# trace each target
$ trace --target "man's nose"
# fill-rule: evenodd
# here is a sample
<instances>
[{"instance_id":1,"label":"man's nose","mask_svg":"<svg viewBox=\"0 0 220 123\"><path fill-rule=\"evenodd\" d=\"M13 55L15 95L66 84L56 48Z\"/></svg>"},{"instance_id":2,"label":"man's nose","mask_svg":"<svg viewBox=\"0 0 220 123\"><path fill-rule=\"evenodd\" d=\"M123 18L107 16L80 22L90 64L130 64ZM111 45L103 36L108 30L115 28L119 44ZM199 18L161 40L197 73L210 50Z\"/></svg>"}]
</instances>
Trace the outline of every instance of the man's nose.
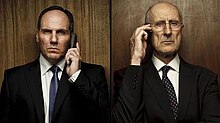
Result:
<instances>
[{"instance_id":1,"label":"man's nose","mask_svg":"<svg viewBox=\"0 0 220 123\"><path fill-rule=\"evenodd\" d=\"M170 24L168 23L165 24L164 33L167 35L171 35L172 30Z\"/></svg>"},{"instance_id":2,"label":"man's nose","mask_svg":"<svg viewBox=\"0 0 220 123\"><path fill-rule=\"evenodd\" d=\"M56 32L52 32L51 42L55 43L55 41L56 43L58 39L57 36Z\"/></svg>"}]
</instances>

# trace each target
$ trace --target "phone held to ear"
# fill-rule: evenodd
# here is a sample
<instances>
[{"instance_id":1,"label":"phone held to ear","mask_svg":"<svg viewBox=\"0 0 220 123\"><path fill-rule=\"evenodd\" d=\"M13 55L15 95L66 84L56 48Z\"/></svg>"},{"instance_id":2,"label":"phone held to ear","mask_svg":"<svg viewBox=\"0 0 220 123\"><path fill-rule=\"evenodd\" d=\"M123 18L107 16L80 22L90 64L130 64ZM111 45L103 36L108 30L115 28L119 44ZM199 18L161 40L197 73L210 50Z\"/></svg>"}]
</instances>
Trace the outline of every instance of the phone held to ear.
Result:
<instances>
[{"instance_id":1,"label":"phone held to ear","mask_svg":"<svg viewBox=\"0 0 220 123\"><path fill-rule=\"evenodd\" d=\"M150 30L145 30L146 33L147 31L148 36L147 40L147 44L150 44L151 42L152 35L152 31ZM146 23L145 25L149 24L150 23Z\"/></svg>"},{"instance_id":2,"label":"phone held to ear","mask_svg":"<svg viewBox=\"0 0 220 123\"><path fill-rule=\"evenodd\" d=\"M74 32L71 36L70 48L76 48L77 38L77 36ZM71 65L72 61L70 58L69 61L70 62L69 65Z\"/></svg>"},{"instance_id":3,"label":"phone held to ear","mask_svg":"<svg viewBox=\"0 0 220 123\"><path fill-rule=\"evenodd\" d=\"M77 36L74 32L71 36L70 48L76 48L77 38Z\"/></svg>"}]
</instances>

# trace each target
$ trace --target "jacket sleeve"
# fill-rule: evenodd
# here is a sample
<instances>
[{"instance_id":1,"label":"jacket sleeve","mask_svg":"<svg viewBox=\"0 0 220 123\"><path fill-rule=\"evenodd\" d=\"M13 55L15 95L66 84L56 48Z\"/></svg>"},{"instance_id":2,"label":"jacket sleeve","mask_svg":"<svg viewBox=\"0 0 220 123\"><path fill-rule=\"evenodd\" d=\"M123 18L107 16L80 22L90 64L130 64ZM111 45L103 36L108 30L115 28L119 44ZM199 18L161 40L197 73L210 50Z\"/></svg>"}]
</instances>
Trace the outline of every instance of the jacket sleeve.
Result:
<instances>
[{"instance_id":1,"label":"jacket sleeve","mask_svg":"<svg viewBox=\"0 0 220 123\"><path fill-rule=\"evenodd\" d=\"M82 69L82 70L74 84L79 92L88 100L90 107L89 105L90 110L96 112L94 113L98 113L97 118L102 123L107 123L109 122L110 110L110 103L109 99L108 86L105 74L105 71L103 67L99 65L97 65L91 69Z\"/></svg>"},{"instance_id":2,"label":"jacket sleeve","mask_svg":"<svg viewBox=\"0 0 220 123\"><path fill-rule=\"evenodd\" d=\"M183 120L179 120L178 123L220 123L220 101L219 88L217 79L217 75L212 72L208 71L203 69L204 70L199 69L198 71L200 71L195 80L197 82L196 86L197 86L196 90L198 93L197 98L199 99L197 104L198 108L198 114L189 115L189 113ZM197 115L197 121L193 121L192 118L193 115Z\"/></svg>"},{"instance_id":3,"label":"jacket sleeve","mask_svg":"<svg viewBox=\"0 0 220 123\"><path fill-rule=\"evenodd\" d=\"M120 123L138 123L142 121L143 121L144 114L143 107L143 82L142 71L142 67L138 66L129 66L126 70L125 74L123 77L122 87L121 88L117 97L115 106L113 108L112 114L112 118L113 122ZM117 81L117 78L113 79ZM114 75L117 76L117 73Z\"/></svg>"},{"instance_id":4,"label":"jacket sleeve","mask_svg":"<svg viewBox=\"0 0 220 123\"><path fill-rule=\"evenodd\" d=\"M220 101L219 90L217 78L217 75L211 73L205 72L203 73L205 74L201 74L199 80L200 81L199 84L200 88L199 89L200 93L201 105L202 122L199 123L220 123Z\"/></svg>"},{"instance_id":5,"label":"jacket sleeve","mask_svg":"<svg viewBox=\"0 0 220 123\"><path fill-rule=\"evenodd\" d=\"M4 77L4 78L1 90L0 97L0 123L7 123L8 121L10 108L9 99L9 90L7 80L7 72L5 72Z\"/></svg>"}]
</instances>

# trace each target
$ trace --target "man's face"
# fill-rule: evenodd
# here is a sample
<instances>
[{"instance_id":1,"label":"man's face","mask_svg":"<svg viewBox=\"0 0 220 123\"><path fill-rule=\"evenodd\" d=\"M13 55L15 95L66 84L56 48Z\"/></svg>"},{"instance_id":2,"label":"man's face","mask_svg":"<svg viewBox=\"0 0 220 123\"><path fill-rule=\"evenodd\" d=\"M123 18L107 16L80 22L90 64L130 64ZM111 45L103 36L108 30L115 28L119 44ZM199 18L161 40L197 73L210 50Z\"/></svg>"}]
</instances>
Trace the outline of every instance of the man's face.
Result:
<instances>
[{"instance_id":1,"label":"man's face","mask_svg":"<svg viewBox=\"0 0 220 123\"><path fill-rule=\"evenodd\" d=\"M170 5L165 4L161 4L156 6L155 6L152 8L151 15L152 30L153 34L152 35L152 44L154 48L154 55L161 57L167 56L175 54L178 50L180 46L181 42L182 32L182 27L183 27L181 23L180 16L178 10L174 7ZM175 24L177 23L181 24L176 29ZM161 25L161 23L166 23L164 24L164 29Z\"/></svg>"},{"instance_id":2,"label":"man's face","mask_svg":"<svg viewBox=\"0 0 220 123\"><path fill-rule=\"evenodd\" d=\"M50 63L55 64L65 57L65 54L68 48L69 44L70 37L69 26L69 20L67 16L61 11L57 10L53 10L48 12L43 15L41 21L41 25L40 29L37 33L36 37L40 47L40 50L45 59L47 59Z\"/></svg>"}]
</instances>

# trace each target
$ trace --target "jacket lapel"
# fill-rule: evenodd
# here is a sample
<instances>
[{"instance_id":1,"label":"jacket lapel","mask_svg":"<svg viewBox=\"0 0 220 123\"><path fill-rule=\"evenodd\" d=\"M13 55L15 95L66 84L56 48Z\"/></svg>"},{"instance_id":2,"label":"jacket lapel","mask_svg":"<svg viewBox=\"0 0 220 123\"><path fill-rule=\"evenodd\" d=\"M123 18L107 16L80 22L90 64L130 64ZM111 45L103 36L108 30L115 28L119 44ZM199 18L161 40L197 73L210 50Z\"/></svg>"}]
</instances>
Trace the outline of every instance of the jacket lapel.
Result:
<instances>
[{"instance_id":1,"label":"jacket lapel","mask_svg":"<svg viewBox=\"0 0 220 123\"><path fill-rule=\"evenodd\" d=\"M33 62L27 70L26 74L25 75L27 84L29 88L30 92L31 93L34 104L38 118L39 118L40 123L44 123L44 112L43 97L41 81L40 72L40 68L39 61L37 58L37 60Z\"/></svg>"},{"instance_id":2,"label":"jacket lapel","mask_svg":"<svg viewBox=\"0 0 220 123\"><path fill-rule=\"evenodd\" d=\"M54 118L58 112L58 111L69 92L71 87L71 84L68 79L69 79L69 78L66 72L66 68L64 68L61 79L59 83L59 84L58 88L55 102L54 109L52 117L53 120Z\"/></svg>"},{"instance_id":3,"label":"jacket lapel","mask_svg":"<svg viewBox=\"0 0 220 123\"><path fill-rule=\"evenodd\" d=\"M161 79L160 78L158 73L154 65L153 66L153 62L150 60L146 67L144 68L145 72L144 79L145 82L143 83L147 83L150 86L151 90L155 96L158 103L160 107L168 119L166 120L169 121L171 123L172 123L173 119L173 115L168 98L166 94L166 92Z\"/></svg>"},{"instance_id":4,"label":"jacket lapel","mask_svg":"<svg viewBox=\"0 0 220 123\"><path fill-rule=\"evenodd\" d=\"M194 82L194 77L195 77L194 75L195 73L190 65L181 59L180 67L179 80L179 97L178 114L178 119L182 120L187 112L188 106L190 102L190 99L191 95Z\"/></svg>"}]
</instances>

